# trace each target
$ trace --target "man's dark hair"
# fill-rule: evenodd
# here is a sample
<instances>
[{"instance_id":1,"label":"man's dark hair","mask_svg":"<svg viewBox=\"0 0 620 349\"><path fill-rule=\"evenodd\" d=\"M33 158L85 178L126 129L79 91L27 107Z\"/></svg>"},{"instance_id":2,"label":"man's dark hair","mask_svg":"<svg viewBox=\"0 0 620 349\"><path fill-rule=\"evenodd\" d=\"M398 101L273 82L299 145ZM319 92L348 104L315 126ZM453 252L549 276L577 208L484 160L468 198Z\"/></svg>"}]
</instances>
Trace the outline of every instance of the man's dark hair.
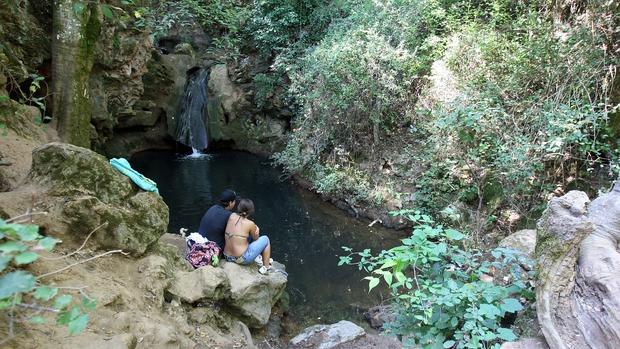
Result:
<instances>
[{"instance_id":1,"label":"man's dark hair","mask_svg":"<svg viewBox=\"0 0 620 349\"><path fill-rule=\"evenodd\" d=\"M236 196L237 198L236 192L230 189L226 189L221 193L219 197L219 201L221 205L226 206L232 201L236 201Z\"/></svg>"}]
</instances>

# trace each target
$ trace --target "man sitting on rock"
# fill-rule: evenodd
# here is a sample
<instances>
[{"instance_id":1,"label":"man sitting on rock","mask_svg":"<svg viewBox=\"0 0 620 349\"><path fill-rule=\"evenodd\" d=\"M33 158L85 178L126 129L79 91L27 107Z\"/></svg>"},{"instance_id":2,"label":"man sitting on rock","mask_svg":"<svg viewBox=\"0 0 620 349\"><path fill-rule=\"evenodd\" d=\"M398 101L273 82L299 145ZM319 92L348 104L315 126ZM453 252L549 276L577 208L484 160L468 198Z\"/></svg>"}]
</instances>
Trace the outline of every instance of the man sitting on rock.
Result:
<instances>
[{"instance_id":1,"label":"man sitting on rock","mask_svg":"<svg viewBox=\"0 0 620 349\"><path fill-rule=\"evenodd\" d=\"M219 203L210 207L201 220L198 232L210 241L216 242L222 251L225 244L224 234L228 220L236 203L236 194L234 190L226 189L219 195Z\"/></svg>"}]
</instances>

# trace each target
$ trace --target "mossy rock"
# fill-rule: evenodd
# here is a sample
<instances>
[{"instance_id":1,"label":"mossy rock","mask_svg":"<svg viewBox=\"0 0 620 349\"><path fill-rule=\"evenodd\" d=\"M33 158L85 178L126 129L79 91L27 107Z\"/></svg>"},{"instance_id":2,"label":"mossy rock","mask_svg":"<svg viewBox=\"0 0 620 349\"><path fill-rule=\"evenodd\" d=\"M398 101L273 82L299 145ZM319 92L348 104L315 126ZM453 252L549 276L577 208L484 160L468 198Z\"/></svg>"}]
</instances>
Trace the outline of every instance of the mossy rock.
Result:
<instances>
[{"instance_id":1,"label":"mossy rock","mask_svg":"<svg viewBox=\"0 0 620 349\"><path fill-rule=\"evenodd\" d=\"M49 197L58 198L57 202L59 215L57 219L67 224L70 234L81 239L94 230L100 227L93 239L100 247L124 250L140 256L166 232L169 216L168 208L160 196L154 193L141 191L126 177L112 167L106 158L90 150L65 143L49 143L33 150L33 163L27 182L31 184L42 186Z\"/></svg>"}]
</instances>

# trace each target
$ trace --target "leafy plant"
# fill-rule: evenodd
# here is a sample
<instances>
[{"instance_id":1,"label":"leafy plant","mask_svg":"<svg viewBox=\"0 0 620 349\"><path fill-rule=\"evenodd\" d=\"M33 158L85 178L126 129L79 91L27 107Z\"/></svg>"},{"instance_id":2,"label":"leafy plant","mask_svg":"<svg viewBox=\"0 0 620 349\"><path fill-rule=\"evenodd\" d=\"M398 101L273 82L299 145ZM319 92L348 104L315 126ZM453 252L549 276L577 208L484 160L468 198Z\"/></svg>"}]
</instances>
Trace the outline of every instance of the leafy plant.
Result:
<instances>
[{"instance_id":1,"label":"leafy plant","mask_svg":"<svg viewBox=\"0 0 620 349\"><path fill-rule=\"evenodd\" d=\"M10 340L14 334L14 323L19 322L37 324L46 323L46 313L56 314L56 323L60 325L66 325L70 334L77 334L84 330L88 322L88 312L96 307L96 301L83 294L81 300L77 301L72 295L67 292L70 288L45 284L40 280L45 275L33 275L26 267L40 259L42 251L51 251L58 242L57 239L40 235L36 225L24 224L14 224L0 219L0 311L6 314L9 332L2 342Z\"/></svg>"},{"instance_id":2,"label":"leafy plant","mask_svg":"<svg viewBox=\"0 0 620 349\"><path fill-rule=\"evenodd\" d=\"M411 345L423 348L499 348L500 342L516 340L516 336L510 328L502 324L502 319L508 314L523 310L523 299L532 299L531 286L527 283L528 273L520 266L532 263L516 251L502 248L498 248L488 253L464 247L468 237L459 231L435 224L431 217L414 210L403 210L392 214L402 215L416 223L411 236L402 240L402 245L381 252L375 257L368 250L353 253L350 248L342 247L350 254L340 257L339 265L355 265L368 272L369 292L383 281L390 289L393 297L396 316L394 322L387 324L387 331L411 338Z\"/></svg>"}]
</instances>

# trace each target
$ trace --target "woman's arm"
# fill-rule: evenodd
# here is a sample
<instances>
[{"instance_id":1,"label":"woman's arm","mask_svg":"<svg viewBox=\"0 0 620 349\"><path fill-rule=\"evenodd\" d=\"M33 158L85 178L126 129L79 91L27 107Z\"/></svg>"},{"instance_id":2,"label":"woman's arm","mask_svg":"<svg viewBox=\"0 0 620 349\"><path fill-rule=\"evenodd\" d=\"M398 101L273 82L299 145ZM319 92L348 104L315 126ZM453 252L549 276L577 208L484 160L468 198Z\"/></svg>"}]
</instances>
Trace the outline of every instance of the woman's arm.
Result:
<instances>
[{"instance_id":1,"label":"woman's arm","mask_svg":"<svg viewBox=\"0 0 620 349\"><path fill-rule=\"evenodd\" d=\"M254 241L256 241L259 237L259 229L257 225L253 222L251 223L250 234L251 236Z\"/></svg>"}]
</instances>

